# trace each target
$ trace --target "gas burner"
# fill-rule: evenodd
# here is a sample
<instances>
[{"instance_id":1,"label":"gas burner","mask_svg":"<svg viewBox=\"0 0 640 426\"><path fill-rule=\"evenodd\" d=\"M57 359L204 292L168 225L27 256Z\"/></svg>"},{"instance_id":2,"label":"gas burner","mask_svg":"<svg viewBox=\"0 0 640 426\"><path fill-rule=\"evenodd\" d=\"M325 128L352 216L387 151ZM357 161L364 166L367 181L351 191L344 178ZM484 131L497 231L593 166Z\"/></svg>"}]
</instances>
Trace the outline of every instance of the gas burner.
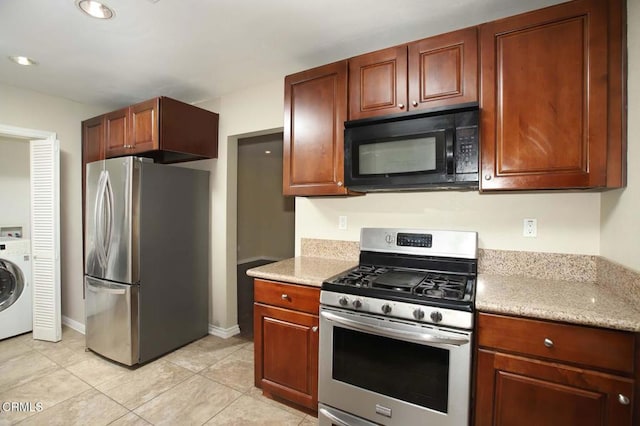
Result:
<instances>
[{"instance_id":1,"label":"gas burner","mask_svg":"<svg viewBox=\"0 0 640 426\"><path fill-rule=\"evenodd\" d=\"M414 288L413 292L417 295L436 298L442 298L447 299L460 300L464 298L467 281L466 277L453 275L445 275L431 274L422 283Z\"/></svg>"},{"instance_id":2,"label":"gas burner","mask_svg":"<svg viewBox=\"0 0 640 426\"><path fill-rule=\"evenodd\" d=\"M380 267L368 265L361 265L353 270L334 279L333 283L355 288L368 288L390 292L398 292L421 298L429 298L459 300L464 299L468 279L464 276L442 274L428 271L396 269L389 267Z\"/></svg>"}]
</instances>

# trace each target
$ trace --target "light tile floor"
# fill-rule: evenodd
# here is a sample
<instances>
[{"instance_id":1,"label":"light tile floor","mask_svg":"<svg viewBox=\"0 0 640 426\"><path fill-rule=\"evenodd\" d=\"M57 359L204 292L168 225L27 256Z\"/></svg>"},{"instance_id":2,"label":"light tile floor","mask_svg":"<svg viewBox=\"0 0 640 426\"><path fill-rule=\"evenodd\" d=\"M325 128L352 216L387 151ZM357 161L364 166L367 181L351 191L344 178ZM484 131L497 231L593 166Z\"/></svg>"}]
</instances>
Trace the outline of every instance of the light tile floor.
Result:
<instances>
[{"instance_id":1,"label":"light tile floor","mask_svg":"<svg viewBox=\"0 0 640 426\"><path fill-rule=\"evenodd\" d=\"M253 343L237 337L224 339L213 336L207 336L145 365L135 368L128 368L86 351L84 335L64 326L62 341L55 343L33 340L30 333L0 341L0 426L16 424L25 425L227 425L318 425L317 418L262 396L261 390L253 387ZM24 403L21 410L10 410L12 402Z\"/></svg>"}]
</instances>

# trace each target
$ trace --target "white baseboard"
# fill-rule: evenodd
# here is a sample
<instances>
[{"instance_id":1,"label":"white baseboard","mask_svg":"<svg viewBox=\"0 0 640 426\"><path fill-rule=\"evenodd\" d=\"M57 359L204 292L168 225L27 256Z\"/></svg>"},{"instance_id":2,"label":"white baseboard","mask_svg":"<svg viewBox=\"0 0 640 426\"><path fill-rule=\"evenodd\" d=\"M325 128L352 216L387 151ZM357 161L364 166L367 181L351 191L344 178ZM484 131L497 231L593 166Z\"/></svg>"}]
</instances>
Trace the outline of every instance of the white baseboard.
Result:
<instances>
[{"instance_id":1,"label":"white baseboard","mask_svg":"<svg viewBox=\"0 0 640 426\"><path fill-rule=\"evenodd\" d=\"M224 328L216 326L209 324L208 330L209 334L226 339L235 335L240 334L240 329L237 324L233 326L228 328Z\"/></svg>"},{"instance_id":2,"label":"white baseboard","mask_svg":"<svg viewBox=\"0 0 640 426\"><path fill-rule=\"evenodd\" d=\"M63 315L62 318L62 323L70 328L83 334L85 334L85 325L68 317Z\"/></svg>"},{"instance_id":3,"label":"white baseboard","mask_svg":"<svg viewBox=\"0 0 640 426\"><path fill-rule=\"evenodd\" d=\"M241 333L238 324L228 328L224 328L216 326L209 324L208 330L209 334L223 338L228 338ZM66 316L62 316L62 323L67 326L85 335L85 325Z\"/></svg>"}]
</instances>

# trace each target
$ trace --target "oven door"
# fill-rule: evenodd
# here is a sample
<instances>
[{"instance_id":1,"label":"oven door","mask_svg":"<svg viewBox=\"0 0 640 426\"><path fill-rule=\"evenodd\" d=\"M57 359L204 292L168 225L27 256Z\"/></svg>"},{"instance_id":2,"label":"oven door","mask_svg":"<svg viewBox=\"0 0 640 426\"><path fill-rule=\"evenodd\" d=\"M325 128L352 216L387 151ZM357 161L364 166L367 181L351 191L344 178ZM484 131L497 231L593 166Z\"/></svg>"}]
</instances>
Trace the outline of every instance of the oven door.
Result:
<instances>
[{"instance_id":1,"label":"oven door","mask_svg":"<svg viewBox=\"0 0 640 426\"><path fill-rule=\"evenodd\" d=\"M470 402L471 332L448 329L321 306L320 311L319 400L322 404L337 409L338 420L340 411L378 424L391 425L427 424L435 426L458 426L467 424ZM341 424L321 416L320 425ZM348 420L342 418L343 424L351 424Z\"/></svg>"}]
</instances>

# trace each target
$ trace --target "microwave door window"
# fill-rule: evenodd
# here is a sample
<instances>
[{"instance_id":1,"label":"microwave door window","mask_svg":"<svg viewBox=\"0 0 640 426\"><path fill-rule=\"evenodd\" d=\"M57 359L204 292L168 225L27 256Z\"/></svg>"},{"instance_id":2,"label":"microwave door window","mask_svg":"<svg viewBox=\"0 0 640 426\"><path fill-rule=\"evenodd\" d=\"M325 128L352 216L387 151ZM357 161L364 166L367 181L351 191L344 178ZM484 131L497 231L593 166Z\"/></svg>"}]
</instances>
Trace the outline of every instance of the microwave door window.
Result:
<instances>
[{"instance_id":1,"label":"microwave door window","mask_svg":"<svg viewBox=\"0 0 640 426\"><path fill-rule=\"evenodd\" d=\"M359 176L372 175L405 174L431 172L437 170L437 139L435 135L417 138L362 144L358 146Z\"/></svg>"}]
</instances>

